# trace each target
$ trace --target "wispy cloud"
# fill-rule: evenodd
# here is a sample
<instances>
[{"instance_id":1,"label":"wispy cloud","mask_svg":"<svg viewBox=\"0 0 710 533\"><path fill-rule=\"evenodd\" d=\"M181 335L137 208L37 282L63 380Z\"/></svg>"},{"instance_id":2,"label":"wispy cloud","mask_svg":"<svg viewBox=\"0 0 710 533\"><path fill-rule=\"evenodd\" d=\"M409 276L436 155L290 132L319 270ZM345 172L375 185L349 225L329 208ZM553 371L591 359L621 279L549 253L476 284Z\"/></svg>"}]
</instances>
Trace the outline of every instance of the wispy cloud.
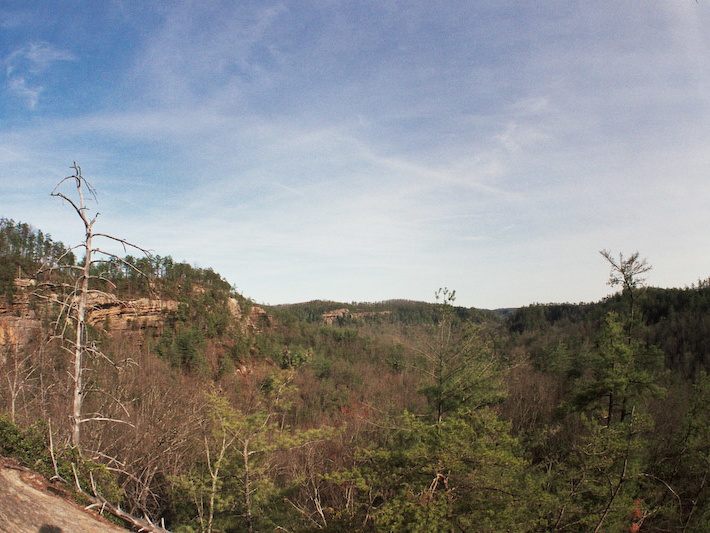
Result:
<instances>
[{"instance_id":1,"label":"wispy cloud","mask_svg":"<svg viewBox=\"0 0 710 533\"><path fill-rule=\"evenodd\" d=\"M74 60L74 56L70 52L61 49L49 43L40 41L29 43L22 47L13 51L5 58L6 72L9 77L14 71L19 70L27 71L31 74L40 74L47 70L55 61L69 61Z\"/></svg>"},{"instance_id":2,"label":"wispy cloud","mask_svg":"<svg viewBox=\"0 0 710 533\"><path fill-rule=\"evenodd\" d=\"M44 89L42 86L31 87L27 85L25 78L21 76L10 76L7 83L9 89L18 96L26 101L26 106L33 111L36 107L40 95Z\"/></svg>"},{"instance_id":3,"label":"wispy cloud","mask_svg":"<svg viewBox=\"0 0 710 533\"><path fill-rule=\"evenodd\" d=\"M690 2L658 2L645 9L550 2L480 4L448 0L444 4L361 2L330 2L191 0L164 4L135 17L136 0L123 0L119 20L134 30L130 42L118 31L112 34L113 62L95 62L78 41L70 45L83 59L82 69L118 83L101 87L102 97L94 108L34 117L23 126L0 129L0 175L17 176L0 204L56 233L63 225L48 218L53 212L33 205L76 158L99 189L103 220L127 237L165 254L214 268L257 299L276 302L315 297L376 298L403 296L429 298L437 285L455 286L471 305L516 305L533 301L596 298L604 293L605 268L594 263L597 249L639 250L650 257L660 277L664 261L682 283L694 280L689 267L710 264L710 243L698 229L708 226L707 184L709 121L707 6ZM0 60L7 93L40 110L58 88L52 81L58 64L76 59L75 53L48 43L68 42L51 33L32 43L15 42ZM85 42L103 42L95 28ZM98 27L110 34L108 18Z\"/></svg>"},{"instance_id":4,"label":"wispy cloud","mask_svg":"<svg viewBox=\"0 0 710 533\"><path fill-rule=\"evenodd\" d=\"M28 108L32 110L36 108L39 98L45 88L40 82L43 76L51 67L54 63L62 61L74 61L75 57L70 52L43 41L39 41L26 44L9 53L1 62L5 68L6 84L9 91L24 100Z\"/></svg>"},{"instance_id":5,"label":"wispy cloud","mask_svg":"<svg viewBox=\"0 0 710 533\"><path fill-rule=\"evenodd\" d=\"M142 55L137 59L132 76L133 82L142 84L145 97L165 105L192 103L206 99L218 99L227 90L230 101L235 94L238 100L241 88L252 84L255 78L260 78L270 62L279 61L278 43L265 40L272 26L287 9L280 2L257 8L236 3L213 0L205 0L198 3L190 1L177 4L168 14L163 25L150 35ZM186 50L185 42L191 43Z\"/></svg>"}]
</instances>

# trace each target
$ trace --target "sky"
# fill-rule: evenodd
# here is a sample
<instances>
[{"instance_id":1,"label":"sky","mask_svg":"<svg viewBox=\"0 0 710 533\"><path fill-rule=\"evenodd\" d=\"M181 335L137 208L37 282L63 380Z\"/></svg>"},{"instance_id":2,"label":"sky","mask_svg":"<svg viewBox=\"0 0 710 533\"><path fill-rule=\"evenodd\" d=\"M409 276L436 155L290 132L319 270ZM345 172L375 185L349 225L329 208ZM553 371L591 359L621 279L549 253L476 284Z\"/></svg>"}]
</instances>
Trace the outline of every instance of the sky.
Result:
<instances>
[{"instance_id":1,"label":"sky","mask_svg":"<svg viewBox=\"0 0 710 533\"><path fill-rule=\"evenodd\" d=\"M540 303L597 301L617 289L608 286L609 269L599 250L628 255L637 251L653 266L646 283L661 287L683 287L710 276L710 2L703 0L599 1L319 0L281 1L1 0L0 5L0 216L28 223L70 246L81 241L83 225L66 203L49 195L76 160L98 197L89 207L100 214L95 229L198 267L215 269L242 294L266 305L317 300L372 302L398 298L431 301L440 286L456 290L458 305L491 309Z\"/></svg>"}]
</instances>

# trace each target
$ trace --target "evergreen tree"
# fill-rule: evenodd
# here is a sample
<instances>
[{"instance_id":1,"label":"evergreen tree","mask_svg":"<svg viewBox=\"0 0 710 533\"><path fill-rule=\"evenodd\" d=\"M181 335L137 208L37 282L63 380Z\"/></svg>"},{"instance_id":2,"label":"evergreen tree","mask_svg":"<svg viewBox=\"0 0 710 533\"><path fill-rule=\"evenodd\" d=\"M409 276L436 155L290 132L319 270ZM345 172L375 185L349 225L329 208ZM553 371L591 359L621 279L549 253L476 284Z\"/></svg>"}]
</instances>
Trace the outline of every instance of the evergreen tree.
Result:
<instances>
[{"instance_id":1,"label":"evergreen tree","mask_svg":"<svg viewBox=\"0 0 710 533\"><path fill-rule=\"evenodd\" d=\"M421 359L419 367L424 379L424 384L420 391L427 399L436 422L441 422L446 415L459 409L476 409L499 401L503 396L503 387L500 370L500 364L494 353L491 339L487 337L483 327L466 320L460 320L453 305L456 293L445 288L436 292L436 299L440 309L440 315L431 340L427 340L417 349Z\"/></svg>"},{"instance_id":2,"label":"evergreen tree","mask_svg":"<svg viewBox=\"0 0 710 533\"><path fill-rule=\"evenodd\" d=\"M585 411L601 411L604 422L607 428L617 421L623 422L631 409L639 409L644 398L661 396L665 390L658 384L660 378L663 359L659 350L652 346L648 348L635 339L629 340L625 333L622 321L616 313L610 312L605 318L603 328L598 336L595 347L588 356L586 372L577 380L572 401L573 408Z\"/></svg>"},{"instance_id":3,"label":"evergreen tree","mask_svg":"<svg viewBox=\"0 0 710 533\"><path fill-rule=\"evenodd\" d=\"M357 504L352 511L360 518L349 522L373 526L379 531L408 532L491 531L523 531L535 529L538 518L536 507L541 495L528 476L528 467L519 444L510 434L510 425L500 420L488 407L474 411L459 411L451 413L439 423L429 423L409 413L403 413L396 428L381 431L376 439L370 439L357 451L355 467L331 476L333 482L355 489Z\"/></svg>"}]
</instances>

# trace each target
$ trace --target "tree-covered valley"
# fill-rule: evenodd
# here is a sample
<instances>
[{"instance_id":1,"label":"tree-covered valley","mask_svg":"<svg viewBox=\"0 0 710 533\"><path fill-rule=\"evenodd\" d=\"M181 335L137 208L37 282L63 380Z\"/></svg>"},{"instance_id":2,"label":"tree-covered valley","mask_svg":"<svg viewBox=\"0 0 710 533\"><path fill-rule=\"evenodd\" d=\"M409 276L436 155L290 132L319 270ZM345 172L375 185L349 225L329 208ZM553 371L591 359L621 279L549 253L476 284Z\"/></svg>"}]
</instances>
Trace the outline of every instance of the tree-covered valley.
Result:
<instances>
[{"instance_id":1,"label":"tree-covered valley","mask_svg":"<svg viewBox=\"0 0 710 533\"><path fill-rule=\"evenodd\" d=\"M700 532L710 530L710 282L690 280L686 288L660 289L644 282L650 267L639 255L589 254L602 270L609 270L614 295L594 303L537 304L514 310L492 311L459 307L453 289L432 287L431 303L401 300L370 303L315 301L293 305L261 306L241 295L216 272L139 251L92 262L85 276L81 249L68 247L26 223L0 219L0 454L78 489L77 497L94 496L174 532L336 531L489 532L601 531ZM79 282L87 279L84 322L75 321ZM81 386L77 391L73 356L78 344L83 352ZM82 402L80 415L75 410L77 394Z\"/></svg>"}]
</instances>

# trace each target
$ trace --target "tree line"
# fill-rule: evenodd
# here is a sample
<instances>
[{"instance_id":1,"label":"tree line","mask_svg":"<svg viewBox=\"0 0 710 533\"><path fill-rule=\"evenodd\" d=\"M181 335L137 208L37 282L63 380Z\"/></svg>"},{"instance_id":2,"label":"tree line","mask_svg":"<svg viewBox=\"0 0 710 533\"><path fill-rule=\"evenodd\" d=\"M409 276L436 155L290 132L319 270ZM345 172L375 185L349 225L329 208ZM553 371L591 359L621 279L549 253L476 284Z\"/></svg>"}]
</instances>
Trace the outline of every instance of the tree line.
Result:
<instances>
[{"instance_id":1,"label":"tree line","mask_svg":"<svg viewBox=\"0 0 710 533\"><path fill-rule=\"evenodd\" d=\"M430 304L398 301L351 305L354 311L391 311L327 326L319 317L332 306L328 301L265 309L272 316L271 326L256 330L229 312L229 301L239 295L219 274L150 255L97 263L87 276L106 279L118 299L148 291L180 301L158 327L112 332L99 325L86 327L84 417L106 419L84 423L80 445L72 441L72 358L55 330L57 306L35 303L35 312L45 323L34 339L23 345L4 345L0 360L0 450L50 475L78 476L78 483L136 516L147 516L174 532L261 531L559 531L707 531L710 525L707 482L710 471L710 388L707 326L710 286L704 281L682 289L660 289L644 284L648 264L637 254L615 256L602 250L615 294L597 303L527 306L505 316L456 306L454 290L441 289ZM0 241L2 257L25 257L22 271L38 270L45 255L27 252L28 244ZM66 257L58 247L54 258Z\"/></svg>"}]
</instances>

